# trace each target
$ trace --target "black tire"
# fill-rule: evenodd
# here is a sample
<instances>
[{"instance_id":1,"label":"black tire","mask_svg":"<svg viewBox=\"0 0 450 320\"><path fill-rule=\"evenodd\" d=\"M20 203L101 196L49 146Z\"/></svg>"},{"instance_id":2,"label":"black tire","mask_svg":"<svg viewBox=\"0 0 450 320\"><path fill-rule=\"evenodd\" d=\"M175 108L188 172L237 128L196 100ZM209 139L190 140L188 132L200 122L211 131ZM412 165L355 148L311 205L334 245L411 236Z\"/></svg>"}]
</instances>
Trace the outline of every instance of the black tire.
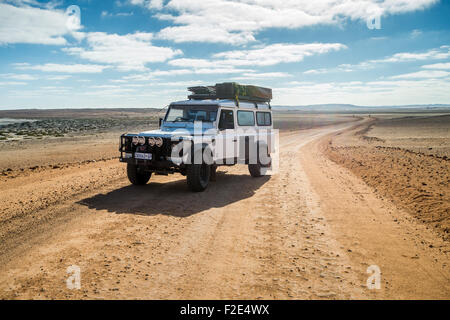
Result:
<instances>
[{"instance_id":1,"label":"black tire","mask_svg":"<svg viewBox=\"0 0 450 320\"><path fill-rule=\"evenodd\" d=\"M248 167L250 174L253 177L260 177L262 176L261 169L261 165L259 164L249 164Z\"/></svg>"},{"instance_id":2,"label":"black tire","mask_svg":"<svg viewBox=\"0 0 450 320\"><path fill-rule=\"evenodd\" d=\"M138 185L143 186L141 185L146 185L148 181L149 181L151 176L151 172L146 172L142 170L139 166L132 164L127 163L127 175L130 182L134 185Z\"/></svg>"},{"instance_id":3,"label":"black tire","mask_svg":"<svg viewBox=\"0 0 450 320\"><path fill-rule=\"evenodd\" d=\"M269 164L265 165L260 164L259 155L258 156L258 163L256 164L249 164L248 167L250 174L253 177L260 177L264 176L267 169L271 167L272 161L270 158L270 155L269 155L267 146L263 146L263 148L265 148L267 152L267 156L268 156L270 160Z\"/></svg>"},{"instance_id":4,"label":"black tire","mask_svg":"<svg viewBox=\"0 0 450 320\"><path fill-rule=\"evenodd\" d=\"M196 192L200 192L205 191L209 183L211 171L211 166L206 164L192 164L187 166L186 171L187 179L187 183L190 190Z\"/></svg>"}]
</instances>

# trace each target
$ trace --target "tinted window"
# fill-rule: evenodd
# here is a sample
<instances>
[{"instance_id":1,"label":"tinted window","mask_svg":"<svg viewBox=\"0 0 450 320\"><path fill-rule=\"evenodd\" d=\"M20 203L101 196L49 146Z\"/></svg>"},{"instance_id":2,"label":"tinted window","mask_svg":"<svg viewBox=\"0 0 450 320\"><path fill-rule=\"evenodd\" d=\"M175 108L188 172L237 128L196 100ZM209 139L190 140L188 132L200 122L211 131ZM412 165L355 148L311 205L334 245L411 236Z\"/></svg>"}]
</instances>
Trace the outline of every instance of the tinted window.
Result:
<instances>
[{"instance_id":1,"label":"tinted window","mask_svg":"<svg viewBox=\"0 0 450 320\"><path fill-rule=\"evenodd\" d=\"M234 129L234 118L233 111L229 110L222 110L221 112L219 124L219 129L221 130L230 129Z\"/></svg>"},{"instance_id":2,"label":"tinted window","mask_svg":"<svg viewBox=\"0 0 450 320\"><path fill-rule=\"evenodd\" d=\"M256 114L257 120L257 124L260 126L270 126L272 123L271 118L271 114L268 112L257 112L257 116Z\"/></svg>"},{"instance_id":3,"label":"tinted window","mask_svg":"<svg viewBox=\"0 0 450 320\"><path fill-rule=\"evenodd\" d=\"M251 111L238 111L238 122L239 126L254 126L255 124L254 113Z\"/></svg>"}]
</instances>

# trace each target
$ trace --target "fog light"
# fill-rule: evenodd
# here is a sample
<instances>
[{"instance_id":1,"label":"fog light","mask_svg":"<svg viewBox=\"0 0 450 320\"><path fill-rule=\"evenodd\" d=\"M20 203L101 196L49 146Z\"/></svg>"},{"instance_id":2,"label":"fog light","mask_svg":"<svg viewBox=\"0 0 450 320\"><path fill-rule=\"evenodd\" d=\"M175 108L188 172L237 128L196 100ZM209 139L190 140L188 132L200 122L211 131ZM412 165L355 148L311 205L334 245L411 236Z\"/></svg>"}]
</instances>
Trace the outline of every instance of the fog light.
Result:
<instances>
[{"instance_id":1,"label":"fog light","mask_svg":"<svg viewBox=\"0 0 450 320\"><path fill-rule=\"evenodd\" d=\"M163 143L163 139L161 137L157 137L155 140L156 146L158 147L162 147Z\"/></svg>"}]
</instances>

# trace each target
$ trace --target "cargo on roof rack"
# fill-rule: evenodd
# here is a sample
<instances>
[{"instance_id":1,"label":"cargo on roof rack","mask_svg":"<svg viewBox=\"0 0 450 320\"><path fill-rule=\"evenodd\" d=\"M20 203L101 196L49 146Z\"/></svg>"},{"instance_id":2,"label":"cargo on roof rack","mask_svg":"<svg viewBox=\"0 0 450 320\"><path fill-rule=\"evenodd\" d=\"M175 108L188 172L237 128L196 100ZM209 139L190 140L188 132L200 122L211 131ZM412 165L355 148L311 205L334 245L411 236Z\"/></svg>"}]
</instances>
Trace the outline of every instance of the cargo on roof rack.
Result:
<instances>
[{"instance_id":1,"label":"cargo on roof rack","mask_svg":"<svg viewBox=\"0 0 450 320\"><path fill-rule=\"evenodd\" d=\"M217 84L214 86L201 86L191 87L187 89L193 93L187 97L190 99L196 100L217 99L227 99L236 100L237 104L239 101L258 102L270 102L272 98L272 89L249 85L243 85L233 82Z\"/></svg>"}]
</instances>

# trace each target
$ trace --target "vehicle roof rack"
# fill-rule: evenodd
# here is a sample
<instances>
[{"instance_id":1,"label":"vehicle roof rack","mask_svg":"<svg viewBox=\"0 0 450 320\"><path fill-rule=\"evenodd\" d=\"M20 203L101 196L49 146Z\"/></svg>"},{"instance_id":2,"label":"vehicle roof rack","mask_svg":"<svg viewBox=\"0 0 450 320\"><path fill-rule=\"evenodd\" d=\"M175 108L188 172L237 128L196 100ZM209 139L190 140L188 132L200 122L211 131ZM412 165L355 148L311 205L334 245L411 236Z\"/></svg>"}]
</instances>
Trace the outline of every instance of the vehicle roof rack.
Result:
<instances>
[{"instance_id":1,"label":"vehicle roof rack","mask_svg":"<svg viewBox=\"0 0 450 320\"><path fill-rule=\"evenodd\" d=\"M272 89L249 85L243 85L233 82L228 82L226 83L221 83L214 86L203 86L189 87L188 90L193 93L187 97L191 100L209 100L226 99L235 100L237 106L239 106L239 102L247 102L254 103L256 108L258 107L257 103L268 103L270 109L270 102L272 98Z\"/></svg>"}]
</instances>

